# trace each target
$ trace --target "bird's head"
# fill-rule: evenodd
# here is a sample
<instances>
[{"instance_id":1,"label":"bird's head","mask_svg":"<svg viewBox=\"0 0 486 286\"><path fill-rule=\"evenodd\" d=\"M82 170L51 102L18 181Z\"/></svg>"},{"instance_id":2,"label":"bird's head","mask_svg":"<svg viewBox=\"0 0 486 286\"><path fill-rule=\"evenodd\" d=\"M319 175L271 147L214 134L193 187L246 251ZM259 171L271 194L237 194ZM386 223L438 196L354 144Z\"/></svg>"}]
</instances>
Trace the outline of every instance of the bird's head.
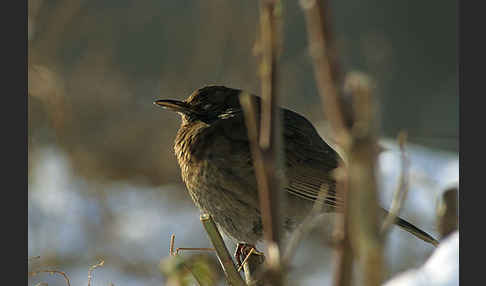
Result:
<instances>
[{"instance_id":1,"label":"bird's head","mask_svg":"<svg viewBox=\"0 0 486 286\"><path fill-rule=\"evenodd\" d=\"M206 86L195 91L184 101L165 99L157 100L153 103L168 110L178 112L186 122L201 121L205 122L209 124L224 115L232 112L241 110L239 100L239 96L241 90L229 88L222 86Z\"/></svg>"}]
</instances>

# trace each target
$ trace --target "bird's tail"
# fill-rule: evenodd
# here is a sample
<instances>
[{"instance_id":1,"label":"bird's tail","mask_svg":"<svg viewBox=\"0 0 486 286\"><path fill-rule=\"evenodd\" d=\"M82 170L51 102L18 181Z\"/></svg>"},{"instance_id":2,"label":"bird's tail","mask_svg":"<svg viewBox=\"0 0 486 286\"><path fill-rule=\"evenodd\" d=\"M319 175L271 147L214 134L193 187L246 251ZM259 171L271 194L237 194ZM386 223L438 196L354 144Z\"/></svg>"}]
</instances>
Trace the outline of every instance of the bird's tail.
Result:
<instances>
[{"instance_id":1,"label":"bird's tail","mask_svg":"<svg viewBox=\"0 0 486 286\"><path fill-rule=\"evenodd\" d=\"M436 246L440 243L430 235L420 229L407 221L398 217L397 216L395 223L397 225L406 231L412 234L418 238L435 246Z\"/></svg>"}]
</instances>

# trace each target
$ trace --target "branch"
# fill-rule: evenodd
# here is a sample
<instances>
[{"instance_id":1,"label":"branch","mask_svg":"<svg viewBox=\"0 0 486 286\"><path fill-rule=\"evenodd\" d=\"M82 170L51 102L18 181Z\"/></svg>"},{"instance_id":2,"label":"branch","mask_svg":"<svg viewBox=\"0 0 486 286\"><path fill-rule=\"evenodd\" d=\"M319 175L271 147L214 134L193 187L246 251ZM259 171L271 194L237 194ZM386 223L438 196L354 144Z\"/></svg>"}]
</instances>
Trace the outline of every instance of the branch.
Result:
<instances>
[{"instance_id":1,"label":"branch","mask_svg":"<svg viewBox=\"0 0 486 286\"><path fill-rule=\"evenodd\" d=\"M65 280L67 285L70 286L70 282L69 278L66 273L61 271L55 270L41 270L39 271L34 271L29 273L29 276L35 276L40 273L48 273L52 275L54 274L58 274L63 276Z\"/></svg>"},{"instance_id":2,"label":"branch","mask_svg":"<svg viewBox=\"0 0 486 286\"><path fill-rule=\"evenodd\" d=\"M325 199L328 193L327 190L322 190L324 191L319 192L318 196L311 210L304 219L292 233L287 244L282 261L283 268L285 269L290 263L301 240L320 222L322 218L319 214L321 214L322 209L325 203Z\"/></svg>"},{"instance_id":3,"label":"branch","mask_svg":"<svg viewBox=\"0 0 486 286\"><path fill-rule=\"evenodd\" d=\"M327 117L333 131L336 143L341 146L347 157L351 138L350 131L352 124L353 116L350 108L344 105L345 101L338 97L336 86L339 80L337 64L337 54L334 48L333 40L330 33L330 21L328 15L330 15L328 1L318 1L314 0L302 1L300 3L305 15L309 42L309 51L313 59L313 63L315 78L323 106L324 112ZM334 234L336 242L334 285L339 286L346 286L351 284L353 256L348 232L349 226L348 188L347 175L342 161L335 174L337 194L341 196L343 203L340 207L340 211L344 214L341 216L337 216ZM329 53L334 51L332 55Z\"/></svg>"},{"instance_id":4,"label":"branch","mask_svg":"<svg viewBox=\"0 0 486 286\"><path fill-rule=\"evenodd\" d=\"M101 260L99 263L91 266L88 271L88 286L91 286L91 281L93 276L92 275L93 270L104 265L104 260Z\"/></svg>"},{"instance_id":5,"label":"branch","mask_svg":"<svg viewBox=\"0 0 486 286\"><path fill-rule=\"evenodd\" d=\"M276 5L280 3L276 1L261 0L260 15L262 54L262 59L260 68L261 84L261 117L260 124L259 145L254 140L251 144L253 145L252 150L257 152L256 157L258 166L256 174L258 186L263 228L264 228L264 238L269 243L274 243L278 245L280 241L280 229L278 205L281 181L277 174L277 170L283 160L281 160L283 155L281 148L281 121L278 103L278 95L276 90L277 82L277 42L278 38L276 29L277 21ZM256 114L251 115L251 117L256 119Z\"/></svg>"},{"instance_id":6,"label":"branch","mask_svg":"<svg viewBox=\"0 0 486 286\"><path fill-rule=\"evenodd\" d=\"M397 189L394 194L390 210L382 225L381 230L382 234L386 233L395 222L397 218L405 200L408 192L409 172L408 173L409 165L409 161L405 151L405 144L407 135L406 132L400 132L398 136L398 142L400 147L401 155L401 170L399 182Z\"/></svg>"},{"instance_id":7,"label":"branch","mask_svg":"<svg viewBox=\"0 0 486 286\"><path fill-rule=\"evenodd\" d=\"M379 231L379 211L376 176L377 155L374 122L375 111L372 96L372 86L369 78L363 74L351 74L344 86L353 94L353 100L355 119L352 131L352 143L349 150L349 200L351 240L352 247L358 251L358 255L363 270L363 285L381 285L384 276L383 239Z\"/></svg>"},{"instance_id":8,"label":"branch","mask_svg":"<svg viewBox=\"0 0 486 286\"><path fill-rule=\"evenodd\" d=\"M280 286L283 282L283 277L280 265L280 229L281 225L279 208L281 199L279 194L282 186L282 174L277 171L282 170L284 154L282 150L281 119L280 109L278 105L277 80L277 62L279 39L277 26L280 16L280 1L260 0L260 30L261 36L260 40L262 56L260 68L261 84L261 100L260 113L259 115L252 97L244 93L239 97L244 113L248 134L259 195L260 208L264 237L266 243L268 256L263 281L267 284ZM248 265L248 269L255 268L254 265Z\"/></svg>"},{"instance_id":9,"label":"branch","mask_svg":"<svg viewBox=\"0 0 486 286\"><path fill-rule=\"evenodd\" d=\"M342 196L343 202L342 208L343 216L338 216L336 227L336 236L340 238L337 244L336 269L334 280L334 285L351 285L353 256L357 250L363 267L364 285L377 285L381 283L383 269L382 244L380 240L377 214L378 210L375 173L376 159L376 144L374 136L374 107L371 98L371 88L368 79L363 76L350 76L348 89L353 95L352 105L344 99L343 92L339 97L336 86L339 82L336 49L330 33L330 11L328 1L307 0L300 2L305 14L309 41L310 53L313 59L313 63L317 85L322 101L325 113L333 130L336 141L344 150L346 155L349 159L349 168L346 173L342 162L336 177L337 192Z\"/></svg>"},{"instance_id":10,"label":"branch","mask_svg":"<svg viewBox=\"0 0 486 286\"><path fill-rule=\"evenodd\" d=\"M217 254L218 259L220 263L226 278L229 284L233 286L244 286L246 285L237 271L230 255L218 230L216 225L209 214L201 214L200 219L215 249Z\"/></svg>"},{"instance_id":11,"label":"branch","mask_svg":"<svg viewBox=\"0 0 486 286\"><path fill-rule=\"evenodd\" d=\"M318 91L322 101L324 112L329 121L335 136L336 142L345 148L349 141L349 131L352 125L353 115L350 106L346 105L343 97L338 96L336 85L340 85L340 78L339 69L337 65L337 53L335 49L334 39L331 36L330 21L330 11L328 1L305 0L301 0L300 3L305 15L306 22L309 41L309 52L313 60L314 73Z\"/></svg>"}]
</instances>

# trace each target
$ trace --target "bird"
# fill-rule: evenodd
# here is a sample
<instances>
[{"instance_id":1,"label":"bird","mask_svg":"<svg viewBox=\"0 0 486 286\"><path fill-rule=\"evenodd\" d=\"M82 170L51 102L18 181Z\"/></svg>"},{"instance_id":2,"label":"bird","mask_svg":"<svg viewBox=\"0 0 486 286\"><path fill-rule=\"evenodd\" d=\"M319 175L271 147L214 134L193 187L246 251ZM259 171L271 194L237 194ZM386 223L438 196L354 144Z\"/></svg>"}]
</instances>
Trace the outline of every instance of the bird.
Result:
<instances>
[{"instance_id":1,"label":"bird","mask_svg":"<svg viewBox=\"0 0 486 286\"><path fill-rule=\"evenodd\" d=\"M217 85L208 85L195 90L186 100L162 99L154 101L156 105L180 114L182 121L174 141L174 151L181 170L181 176L191 198L200 211L211 215L221 231L229 237L238 245L235 254L237 261L241 263L241 252L244 247L252 247L263 239L263 230L257 185L243 109L239 101L243 90ZM295 229L303 220L317 200L323 203L322 212L335 212L342 202L336 193L336 182L332 173L342 162L340 155L321 138L311 122L301 115L288 109L279 107L281 117L283 142L285 183L280 192L285 195L281 209L283 230L288 233ZM395 224L417 237L435 246L439 242L428 234L402 218L397 217ZM260 114L261 97L250 95L255 100L258 119ZM321 191L325 191L325 199L320 196Z\"/></svg>"}]
</instances>

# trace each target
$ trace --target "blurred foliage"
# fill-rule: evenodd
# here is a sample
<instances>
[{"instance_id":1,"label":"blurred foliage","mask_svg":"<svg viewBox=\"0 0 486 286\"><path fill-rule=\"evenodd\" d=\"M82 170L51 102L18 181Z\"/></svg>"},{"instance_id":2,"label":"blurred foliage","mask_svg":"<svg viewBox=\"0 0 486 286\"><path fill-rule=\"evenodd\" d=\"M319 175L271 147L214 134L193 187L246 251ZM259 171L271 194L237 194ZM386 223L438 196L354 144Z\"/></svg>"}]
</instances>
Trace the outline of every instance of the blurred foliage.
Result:
<instances>
[{"instance_id":1,"label":"blurred foliage","mask_svg":"<svg viewBox=\"0 0 486 286\"><path fill-rule=\"evenodd\" d=\"M160 265L161 272L166 276L166 285L171 286L202 285L200 286L211 285L217 285L219 281L223 278L220 266L216 263L214 259L210 259L207 255L197 254L185 257L178 255L165 257L161 262Z\"/></svg>"},{"instance_id":2,"label":"blurred foliage","mask_svg":"<svg viewBox=\"0 0 486 286\"><path fill-rule=\"evenodd\" d=\"M38 148L50 144L59 144L69 155L77 174L96 180L132 180L138 183L156 184L180 182L178 169L172 149L172 142L179 124L179 117L153 107L152 101L157 98L185 98L195 89L207 84L222 84L258 93L257 60L253 55L258 29L258 1L151 1L124 0L94 1L29 0L29 161ZM378 83L381 114L383 135L394 136L399 129L408 129L411 138L433 146L457 150L458 114L456 48L456 1L409 1L397 3L380 0L365 1L333 1L334 29L344 70L358 69L370 73ZM296 1L283 1L283 46L280 69L283 104L305 115L315 122L322 118L308 53L303 15Z\"/></svg>"}]
</instances>

